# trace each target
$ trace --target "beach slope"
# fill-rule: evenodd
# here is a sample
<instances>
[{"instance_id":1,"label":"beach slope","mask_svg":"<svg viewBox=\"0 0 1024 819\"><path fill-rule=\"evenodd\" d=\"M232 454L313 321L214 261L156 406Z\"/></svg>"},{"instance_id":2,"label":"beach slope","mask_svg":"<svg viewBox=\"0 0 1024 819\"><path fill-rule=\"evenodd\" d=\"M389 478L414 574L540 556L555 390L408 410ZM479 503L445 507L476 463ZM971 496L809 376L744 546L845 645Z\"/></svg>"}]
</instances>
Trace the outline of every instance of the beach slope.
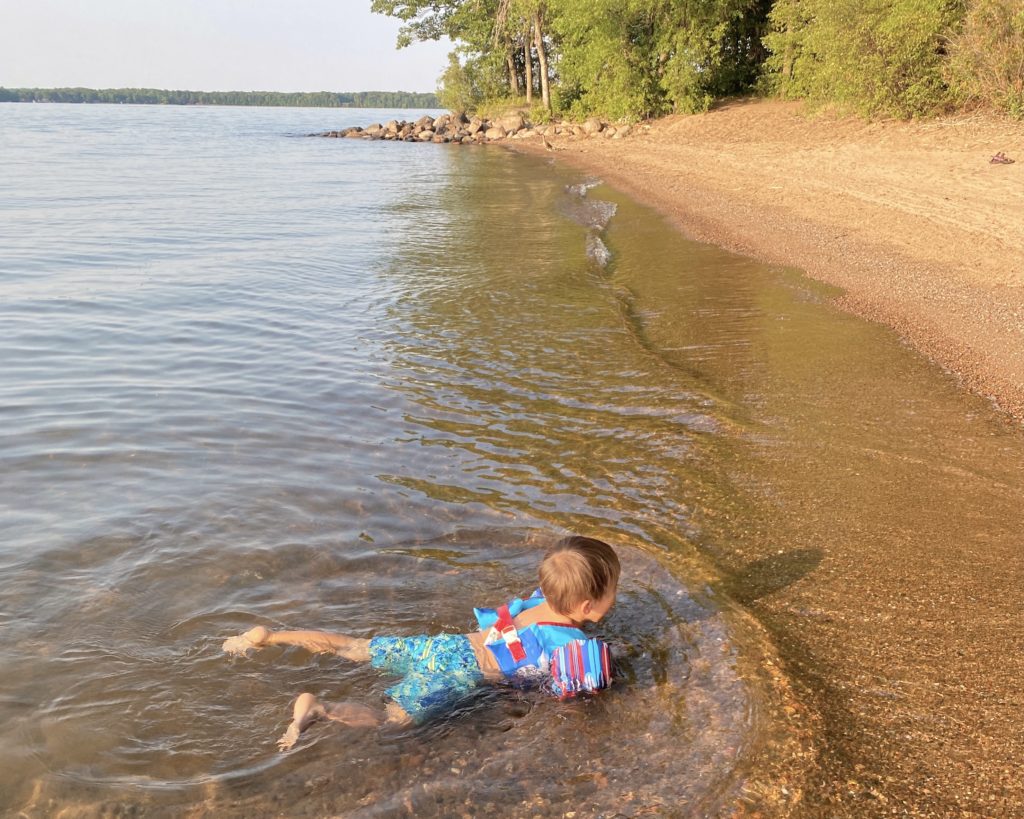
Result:
<instances>
[{"instance_id":1,"label":"beach slope","mask_svg":"<svg viewBox=\"0 0 1024 819\"><path fill-rule=\"evenodd\" d=\"M968 389L990 398L1017 420L1024 418L1024 124L978 115L923 122L881 121L807 115L801 103L766 100L728 102L702 115L669 117L635 129L628 139L548 137L557 158L594 174L666 214L686 235L771 262L799 267L813 277L843 288L840 304L846 309L894 328L910 344L956 375ZM538 141L522 140L516 146L540 154L548 150ZM996 165L989 161L999 151L1018 162Z\"/></svg>"}]
</instances>

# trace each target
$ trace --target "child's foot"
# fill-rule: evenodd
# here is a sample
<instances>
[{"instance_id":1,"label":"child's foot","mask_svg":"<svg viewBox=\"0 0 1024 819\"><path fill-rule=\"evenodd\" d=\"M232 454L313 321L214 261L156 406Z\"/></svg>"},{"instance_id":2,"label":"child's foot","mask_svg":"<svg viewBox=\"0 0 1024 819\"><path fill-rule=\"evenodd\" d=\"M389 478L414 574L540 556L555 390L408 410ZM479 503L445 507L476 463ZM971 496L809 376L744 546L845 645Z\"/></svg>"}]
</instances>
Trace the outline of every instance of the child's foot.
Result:
<instances>
[{"instance_id":1,"label":"child's foot","mask_svg":"<svg viewBox=\"0 0 1024 819\"><path fill-rule=\"evenodd\" d=\"M228 654L237 655L244 655L249 651L259 647L265 643L269 635L269 630L262 626L257 626L242 634L226 639L222 645L222 650Z\"/></svg>"},{"instance_id":2,"label":"child's foot","mask_svg":"<svg viewBox=\"0 0 1024 819\"><path fill-rule=\"evenodd\" d=\"M292 721L284 733L277 742L279 751L286 751L294 746L302 732L310 725L318 719L326 716L324 708L311 693L303 693L297 699L293 708L293 717Z\"/></svg>"}]
</instances>

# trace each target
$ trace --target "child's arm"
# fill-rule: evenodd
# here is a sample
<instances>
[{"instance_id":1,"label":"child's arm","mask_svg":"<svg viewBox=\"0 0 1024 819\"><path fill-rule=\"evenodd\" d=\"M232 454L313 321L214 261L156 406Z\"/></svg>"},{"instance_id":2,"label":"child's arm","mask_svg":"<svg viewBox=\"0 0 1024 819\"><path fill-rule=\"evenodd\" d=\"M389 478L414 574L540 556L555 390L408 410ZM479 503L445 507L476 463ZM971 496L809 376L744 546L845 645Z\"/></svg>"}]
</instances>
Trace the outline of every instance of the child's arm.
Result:
<instances>
[{"instance_id":1,"label":"child's arm","mask_svg":"<svg viewBox=\"0 0 1024 819\"><path fill-rule=\"evenodd\" d=\"M224 642L222 647L225 652L232 654L244 654L252 649L270 645L295 645L314 653L334 653L354 661L370 661L369 640L351 637L343 634L306 630L273 632L262 626L257 626L241 635L230 638Z\"/></svg>"}]
</instances>

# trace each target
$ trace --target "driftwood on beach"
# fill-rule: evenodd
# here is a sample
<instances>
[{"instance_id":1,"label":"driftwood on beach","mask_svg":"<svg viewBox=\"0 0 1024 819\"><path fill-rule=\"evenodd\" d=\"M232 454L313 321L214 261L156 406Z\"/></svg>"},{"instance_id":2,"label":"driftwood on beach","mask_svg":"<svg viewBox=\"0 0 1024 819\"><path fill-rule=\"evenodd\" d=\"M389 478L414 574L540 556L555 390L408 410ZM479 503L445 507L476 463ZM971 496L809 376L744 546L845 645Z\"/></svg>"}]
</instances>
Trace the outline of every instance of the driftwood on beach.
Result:
<instances>
[{"instance_id":1,"label":"driftwood on beach","mask_svg":"<svg viewBox=\"0 0 1024 819\"><path fill-rule=\"evenodd\" d=\"M558 122L536 125L529 123L521 114L515 113L489 120L453 112L434 118L426 115L413 122L392 120L384 124L377 123L364 127L359 126L313 134L320 137L417 142L477 144L504 140L554 136L621 138L628 136L631 130L629 125L612 125L593 117L582 123Z\"/></svg>"}]
</instances>

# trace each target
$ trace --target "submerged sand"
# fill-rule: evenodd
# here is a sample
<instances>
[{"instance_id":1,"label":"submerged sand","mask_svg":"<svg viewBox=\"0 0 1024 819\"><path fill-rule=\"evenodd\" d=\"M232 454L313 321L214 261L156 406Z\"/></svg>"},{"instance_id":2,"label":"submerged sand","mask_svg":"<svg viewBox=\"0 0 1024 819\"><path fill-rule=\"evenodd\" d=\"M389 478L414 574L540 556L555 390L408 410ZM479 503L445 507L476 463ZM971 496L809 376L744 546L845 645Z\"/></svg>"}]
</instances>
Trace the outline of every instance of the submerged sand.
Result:
<instances>
[{"instance_id":1,"label":"submerged sand","mask_svg":"<svg viewBox=\"0 0 1024 819\"><path fill-rule=\"evenodd\" d=\"M799 267L813 277L844 288L843 307L892 327L909 343L958 376L968 389L989 397L1011 415L1024 420L1024 124L977 115L920 123L809 116L800 103L758 100L729 103L703 115L668 117L638 129L628 139L549 137L558 158L586 170L662 211L689 236L771 262ZM1017 163L992 165L989 159L1000 150ZM546 152L539 141L517 143L530 151Z\"/></svg>"},{"instance_id":2,"label":"submerged sand","mask_svg":"<svg viewBox=\"0 0 1024 819\"><path fill-rule=\"evenodd\" d=\"M993 435L1016 451L1016 425L1024 416L1024 125L978 116L919 123L881 122L807 115L799 104L745 100L699 116L666 118L624 140L551 137L552 153L537 139L513 143L592 174L663 212L687 235L777 264L791 265L843 289L841 307L894 328L907 342L956 375L967 389L991 398L1006 414L1010 427L993 418ZM802 791L801 816L1024 816L1024 790L1019 771L1024 759L1020 593L1024 580L1020 530L1024 500L1024 471L1020 481L960 475L961 491L990 498L984 517L964 522L953 483L925 531L879 532L868 522L846 520L840 499L832 525L849 536L822 539L822 563L801 582L760 600L746 588L765 580L743 568L752 564L770 572L775 552L758 553L753 540L715 558L720 570L744 579L728 586L768 626L791 673L822 717L820 766L807 782L790 784ZM1007 166L988 162L998 150L1018 161ZM904 491L917 491L909 477Z\"/></svg>"}]
</instances>

